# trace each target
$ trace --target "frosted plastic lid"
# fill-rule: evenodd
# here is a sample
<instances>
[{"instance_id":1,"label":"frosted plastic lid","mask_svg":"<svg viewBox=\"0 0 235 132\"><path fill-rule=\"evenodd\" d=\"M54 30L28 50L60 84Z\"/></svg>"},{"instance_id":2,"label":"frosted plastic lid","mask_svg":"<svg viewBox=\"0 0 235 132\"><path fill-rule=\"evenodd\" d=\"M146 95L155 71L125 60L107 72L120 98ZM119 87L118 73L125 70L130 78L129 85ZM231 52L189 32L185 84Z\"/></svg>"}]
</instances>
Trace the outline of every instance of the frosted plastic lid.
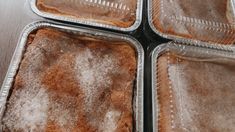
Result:
<instances>
[{"instance_id":1,"label":"frosted plastic lid","mask_svg":"<svg viewBox=\"0 0 235 132\"><path fill-rule=\"evenodd\" d=\"M149 21L152 28L159 34L167 38L173 39L188 40L197 40L211 43L224 44L235 44L235 10L234 6L235 0L149 0Z\"/></svg>"},{"instance_id":2,"label":"frosted plastic lid","mask_svg":"<svg viewBox=\"0 0 235 132\"><path fill-rule=\"evenodd\" d=\"M131 30L136 28L140 25L141 21L141 10L140 10L142 3L140 0L32 0L32 7L35 12L40 15L44 17L55 19L72 22L84 24L109 28L123 30Z\"/></svg>"},{"instance_id":3,"label":"frosted plastic lid","mask_svg":"<svg viewBox=\"0 0 235 132\"><path fill-rule=\"evenodd\" d=\"M158 47L153 56L153 69L152 73L153 77L153 119L153 130L160 132L172 131L177 132L182 132L186 131L189 132L212 131L235 131L234 121L235 123L235 91L234 87L235 83L234 81L235 77L235 61L234 63L235 54L231 52L213 49L209 49L192 46L186 46L178 44L173 45L171 44L166 44Z\"/></svg>"}]
</instances>

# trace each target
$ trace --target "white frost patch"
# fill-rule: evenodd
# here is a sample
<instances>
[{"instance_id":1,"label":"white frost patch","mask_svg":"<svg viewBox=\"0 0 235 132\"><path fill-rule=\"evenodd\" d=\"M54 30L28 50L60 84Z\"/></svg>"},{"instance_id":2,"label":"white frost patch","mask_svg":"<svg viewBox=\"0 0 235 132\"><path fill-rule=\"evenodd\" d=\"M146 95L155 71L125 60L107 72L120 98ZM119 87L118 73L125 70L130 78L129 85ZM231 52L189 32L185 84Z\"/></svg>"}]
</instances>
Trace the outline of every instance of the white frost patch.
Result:
<instances>
[{"instance_id":1,"label":"white frost patch","mask_svg":"<svg viewBox=\"0 0 235 132\"><path fill-rule=\"evenodd\" d=\"M107 88L111 86L113 82L112 83L112 79L110 75L115 73L118 72L118 68L117 61L113 55L107 54L102 56L98 54L100 53L95 54L90 51L90 49L84 49L86 50L80 52L76 57L76 65L77 77L79 81L82 90L83 90L85 97L85 101L87 105L88 109L90 107L95 100L94 101L94 96L96 95L99 90L99 88Z\"/></svg>"},{"instance_id":2,"label":"white frost patch","mask_svg":"<svg viewBox=\"0 0 235 132\"><path fill-rule=\"evenodd\" d=\"M9 108L9 112L4 116L3 120L6 124L11 130L18 130L24 128L24 131L28 131L28 130L32 131L39 130L44 130L47 122L47 117L48 105L49 101L48 96L45 90L43 89L37 90L33 88L29 90L24 89L20 91L20 90L16 93L13 100L18 100Z\"/></svg>"},{"instance_id":3,"label":"white frost patch","mask_svg":"<svg viewBox=\"0 0 235 132\"><path fill-rule=\"evenodd\" d=\"M114 132L116 130L118 121L120 117L121 113L118 111L108 111L105 116L104 121L101 126L100 130L104 132Z\"/></svg>"}]
</instances>

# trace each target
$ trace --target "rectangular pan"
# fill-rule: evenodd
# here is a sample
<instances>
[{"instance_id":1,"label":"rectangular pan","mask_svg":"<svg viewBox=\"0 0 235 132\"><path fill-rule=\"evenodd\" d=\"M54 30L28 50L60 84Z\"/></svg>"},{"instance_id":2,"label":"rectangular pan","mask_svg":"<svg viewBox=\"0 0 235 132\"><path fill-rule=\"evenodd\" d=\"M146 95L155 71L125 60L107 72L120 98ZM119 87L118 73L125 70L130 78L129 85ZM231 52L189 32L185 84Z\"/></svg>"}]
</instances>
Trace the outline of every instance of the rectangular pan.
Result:
<instances>
[{"instance_id":1,"label":"rectangular pan","mask_svg":"<svg viewBox=\"0 0 235 132\"><path fill-rule=\"evenodd\" d=\"M232 105L225 105L229 102L233 102L233 99L229 98L233 95L231 91L233 91L233 78L234 70L231 69L234 64L235 55L233 50L226 47L212 47L194 46L176 43L174 42L170 42L156 47L152 54L152 100L153 122L153 132L162 131L185 131L201 131L200 124L202 121L207 127L211 125L205 123L210 123L215 120L219 122L212 122L221 124L211 127L212 130L224 131L224 128L231 128L228 130L234 130L235 128L231 124L224 127L223 125L229 124L229 122L235 118L229 117L221 122L219 120L234 114L228 113L235 107ZM219 112L214 115L221 115L221 118L215 116L214 120L210 120L207 122L203 122L209 119L208 115L214 112ZM213 104L207 103L214 99L214 102L220 102L220 104L212 103ZM170 58L169 54L171 54L178 59L175 59ZM165 59L161 59L161 65L159 57L165 56ZM212 98L211 94L218 96L218 98ZM195 104L195 100L197 105L188 105L191 104ZM229 69L224 70L224 66ZM225 92L227 96L222 96ZM203 100L208 102L201 103ZM202 108L204 108L202 111L198 111ZM159 96L160 92L163 96ZM213 108L212 110L208 110L209 108ZM178 99L181 98L181 103ZM188 91L184 92L186 88ZM165 121L164 125L161 124ZM189 75L186 73L192 73ZM224 110L226 112L220 112ZM209 130L205 127L204 129ZM220 79L216 81L215 79ZM194 115L196 111L196 116ZM223 107L219 106L223 105Z\"/></svg>"},{"instance_id":2,"label":"rectangular pan","mask_svg":"<svg viewBox=\"0 0 235 132\"><path fill-rule=\"evenodd\" d=\"M189 0L191 1L185 0L183 1L179 0L148 0L148 22L153 31L157 34L165 38L181 41L181 42L194 43L200 41L212 44L219 44L230 45L235 43L235 27L234 23L235 17L235 4L234 0L223 0L225 1L217 0L197 1Z\"/></svg>"},{"instance_id":3,"label":"rectangular pan","mask_svg":"<svg viewBox=\"0 0 235 132\"><path fill-rule=\"evenodd\" d=\"M37 8L36 4L37 0L31 0L30 3L31 7L34 12L40 16L56 20L60 20L62 21L75 23L79 24L105 28L115 30L127 32L133 31L139 27L142 21L142 16L143 0L137 0L137 4L135 14L135 21L131 26L127 27L121 27L107 24L103 23L98 20L97 21L90 19L81 19L73 17L59 15L51 13L41 11ZM108 4L108 6L112 6L109 8L119 9L119 7L122 8L120 7L124 8L124 5L103 0L84 0L84 2L89 2L97 4L102 6ZM126 9L127 8L125 5L125 10L129 11L130 10ZM104 10L102 7L101 10Z\"/></svg>"},{"instance_id":4,"label":"rectangular pan","mask_svg":"<svg viewBox=\"0 0 235 132\"><path fill-rule=\"evenodd\" d=\"M38 29L47 27L57 29L63 31L75 33L82 35L89 36L96 36L94 37L110 40L119 40L127 42L129 42L134 49L136 50L137 66L136 84L134 84L135 87L133 92L134 94L133 105L135 125L135 130L139 132L143 132L143 80L144 58L144 53L143 49L141 45L138 41L131 37L114 33L101 31L87 28L75 27L71 27L71 26L53 23L46 22L42 21L38 21L40 22L35 22L26 26L23 32L19 41L12 59L7 73L0 92L0 109L1 119L2 119L6 106L6 105L11 88L15 78L14 78L16 74L20 64L25 51L27 40L29 35L33 32Z\"/></svg>"}]
</instances>

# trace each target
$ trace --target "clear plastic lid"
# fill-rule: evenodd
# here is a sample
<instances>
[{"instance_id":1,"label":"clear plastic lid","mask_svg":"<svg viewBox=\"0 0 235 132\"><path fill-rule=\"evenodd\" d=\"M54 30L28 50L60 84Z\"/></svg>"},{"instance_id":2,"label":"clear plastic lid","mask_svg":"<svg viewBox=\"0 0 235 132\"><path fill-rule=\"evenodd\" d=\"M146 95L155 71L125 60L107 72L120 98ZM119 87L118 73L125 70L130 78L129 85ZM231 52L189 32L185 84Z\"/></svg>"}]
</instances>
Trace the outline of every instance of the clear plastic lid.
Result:
<instances>
[{"instance_id":1,"label":"clear plastic lid","mask_svg":"<svg viewBox=\"0 0 235 132\"><path fill-rule=\"evenodd\" d=\"M234 60L235 56L234 52L226 50L199 47L197 46L190 46L182 45L178 44L165 44L157 47L152 57L152 74L153 116L153 128L154 132L162 132L169 131L182 132L187 131L191 132L210 131L235 131L234 121L235 123L235 93L234 85L235 65Z\"/></svg>"},{"instance_id":2,"label":"clear plastic lid","mask_svg":"<svg viewBox=\"0 0 235 132\"><path fill-rule=\"evenodd\" d=\"M89 25L98 26L109 28L123 28L127 30L126 28L132 28L130 30L135 28L139 25L141 21L140 16L140 8L142 4L141 4L140 0L58 0L33 0L32 5L34 11L38 14L45 17L62 20L72 22L80 23Z\"/></svg>"},{"instance_id":3,"label":"clear plastic lid","mask_svg":"<svg viewBox=\"0 0 235 132\"><path fill-rule=\"evenodd\" d=\"M177 39L198 40L211 43L224 44L235 44L235 10L234 6L235 0L149 0L149 21L152 28L159 34L167 38L173 39Z\"/></svg>"}]
</instances>

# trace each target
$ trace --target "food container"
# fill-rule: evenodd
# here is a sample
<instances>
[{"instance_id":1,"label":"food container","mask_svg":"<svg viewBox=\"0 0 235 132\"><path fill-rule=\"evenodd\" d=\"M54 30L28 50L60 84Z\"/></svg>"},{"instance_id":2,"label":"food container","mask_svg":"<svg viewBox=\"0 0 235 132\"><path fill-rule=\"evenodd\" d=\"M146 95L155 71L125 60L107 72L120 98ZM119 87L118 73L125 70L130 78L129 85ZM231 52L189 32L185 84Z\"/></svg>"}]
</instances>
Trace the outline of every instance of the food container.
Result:
<instances>
[{"instance_id":1,"label":"food container","mask_svg":"<svg viewBox=\"0 0 235 132\"><path fill-rule=\"evenodd\" d=\"M186 41L186 43L196 43L200 41L217 44L231 44L235 42L235 7L234 0L210 0L206 1L200 0L156 0L148 0L148 18L149 24L153 31L159 35L165 38L183 41Z\"/></svg>"},{"instance_id":2,"label":"food container","mask_svg":"<svg viewBox=\"0 0 235 132\"><path fill-rule=\"evenodd\" d=\"M152 100L153 122L153 131L206 131L210 130L223 131L227 130L231 131L235 130L234 125L230 124L235 119L233 118L234 112L234 81L234 62L235 56L234 49L226 47L224 48L215 46L210 48L201 46L196 46L181 44L173 42L170 42L156 47L152 54Z\"/></svg>"},{"instance_id":3,"label":"food container","mask_svg":"<svg viewBox=\"0 0 235 132\"><path fill-rule=\"evenodd\" d=\"M57 2L57 1L49 2L45 0L31 0L30 4L33 11L40 16L47 18L58 20L91 26L123 31L133 31L139 27L141 23L142 19L142 9L143 1L141 0L132 1L132 0L125 1L123 0L119 1L99 0L74 0L66 1L66 4L61 1Z\"/></svg>"},{"instance_id":4,"label":"food container","mask_svg":"<svg viewBox=\"0 0 235 132\"><path fill-rule=\"evenodd\" d=\"M10 65L6 76L0 91L0 107L1 119L2 119L6 106L7 101L10 95L11 95L12 85L14 83L15 79L15 75L17 74L18 70L20 64L26 48L26 45L29 35L33 32L39 29L44 28L52 28L60 31L72 33L76 33L76 34L93 38L98 38L106 40L114 40L127 42L136 50L137 68L137 72L136 79L133 90L134 95L133 96L133 107L132 105L134 112L134 130L137 131L143 131L143 71L144 63L143 65L144 53L142 47L136 40L128 36L114 33L101 31L87 28L77 27L73 27L66 25L59 24L46 22L40 21L42 22L37 22L30 24L26 27L22 33L20 40L17 46Z\"/></svg>"},{"instance_id":5,"label":"food container","mask_svg":"<svg viewBox=\"0 0 235 132\"><path fill-rule=\"evenodd\" d=\"M198 1L188 0L148 0L148 6L149 10L148 15L149 24L153 31L164 38L172 39L174 41L157 46L152 53L152 100L153 122L153 131L235 131L234 125L230 124L234 120L233 114L234 105L233 98L234 94L233 87L234 66L235 50L233 45L235 41L235 9L233 0L217 1L210 0L206 1L196 0Z\"/></svg>"}]
</instances>

